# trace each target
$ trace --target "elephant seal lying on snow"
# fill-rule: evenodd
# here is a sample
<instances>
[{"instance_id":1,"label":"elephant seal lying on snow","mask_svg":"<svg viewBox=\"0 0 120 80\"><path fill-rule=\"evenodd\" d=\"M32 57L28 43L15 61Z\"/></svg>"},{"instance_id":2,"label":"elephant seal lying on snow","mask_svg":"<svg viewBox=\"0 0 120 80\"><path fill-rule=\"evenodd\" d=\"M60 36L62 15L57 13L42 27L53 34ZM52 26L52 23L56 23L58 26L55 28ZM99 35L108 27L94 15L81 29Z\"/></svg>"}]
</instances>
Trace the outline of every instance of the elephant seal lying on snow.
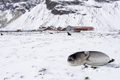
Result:
<instances>
[{"instance_id":1,"label":"elephant seal lying on snow","mask_svg":"<svg viewBox=\"0 0 120 80\"><path fill-rule=\"evenodd\" d=\"M81 65L85 65L86 64L96 66L101 66L114 61L114 59L110 60L110 58L105 54L101 52L95 51L80 51L82 52L77 52L69 56L67 61L72 65L74 66Z\"/></svg>"}]
</instances>

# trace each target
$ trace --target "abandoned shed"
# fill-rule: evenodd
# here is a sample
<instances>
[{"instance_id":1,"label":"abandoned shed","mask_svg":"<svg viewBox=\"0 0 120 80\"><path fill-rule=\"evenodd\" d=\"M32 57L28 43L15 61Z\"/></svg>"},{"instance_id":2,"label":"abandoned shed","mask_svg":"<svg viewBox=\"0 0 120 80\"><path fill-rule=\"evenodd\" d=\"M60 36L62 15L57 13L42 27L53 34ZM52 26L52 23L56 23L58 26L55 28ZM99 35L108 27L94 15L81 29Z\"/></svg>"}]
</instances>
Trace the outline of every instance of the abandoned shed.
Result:
<instances>
[{"instance_id":1,"label":"abandoned shed","mask_svg":"<svg viewBox=\"0 0 120 80\"><path fill-rule=\"evenodd\" d=\"M55 30L60 31L66 31L66 28L59 27Z\"/></svg>"},{"instance_id":2,"label":"abandoned shed","mask_svg":"<svg viewBox=\"0 0 120 80\"><path fill-rule=\"evenodd\" d=\"M79 32L83 30L84 31L85 29L85 31L89 30L93 30L95 28L88 26L67 26L67 31L70 31Z\"/></svg>"}]
</instances>

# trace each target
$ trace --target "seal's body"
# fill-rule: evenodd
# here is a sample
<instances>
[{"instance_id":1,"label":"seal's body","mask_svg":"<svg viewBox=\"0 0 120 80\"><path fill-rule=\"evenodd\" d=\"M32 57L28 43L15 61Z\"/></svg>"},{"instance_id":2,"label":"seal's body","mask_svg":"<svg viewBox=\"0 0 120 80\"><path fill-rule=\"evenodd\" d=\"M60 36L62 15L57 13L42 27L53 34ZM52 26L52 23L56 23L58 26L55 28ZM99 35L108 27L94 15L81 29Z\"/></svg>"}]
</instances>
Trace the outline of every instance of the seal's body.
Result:
<instances>
[{"instance_id":1,"label":"seal's body","mask_svg":"<svg viewBox=\"0 0 120 80\"><path fill-rule=\"evenodd\" d=\"M96 66L101 66L107 64L110 60L110 58L105 54L101 52L95 51L80 51L82 52L77 52L73 54L68 57L68 61L70 64L75 66L80 65L86 64Z\"/></svg>"}]
</instances>

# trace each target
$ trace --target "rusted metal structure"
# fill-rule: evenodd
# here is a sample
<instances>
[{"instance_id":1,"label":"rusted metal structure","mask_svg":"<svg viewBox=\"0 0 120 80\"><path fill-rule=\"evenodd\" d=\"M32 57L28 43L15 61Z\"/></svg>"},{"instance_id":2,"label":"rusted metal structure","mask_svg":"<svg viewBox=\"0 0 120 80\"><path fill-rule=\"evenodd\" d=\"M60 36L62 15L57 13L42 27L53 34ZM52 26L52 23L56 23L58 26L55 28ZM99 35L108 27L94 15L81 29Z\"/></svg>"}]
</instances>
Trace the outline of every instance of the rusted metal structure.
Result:
<instances>
[{"instance_id":1,"label":"rusted metal structure","mask_svg":"<svg viewBox=\"0 0 120 80\"><path fill-rule=\"evenodd\" d=\"M85 31L89 30L93 30L95 28L88 26L67 26L67 31L70 31L79 32L83 30L87 30Z\"/></svg>"}]
</instances>

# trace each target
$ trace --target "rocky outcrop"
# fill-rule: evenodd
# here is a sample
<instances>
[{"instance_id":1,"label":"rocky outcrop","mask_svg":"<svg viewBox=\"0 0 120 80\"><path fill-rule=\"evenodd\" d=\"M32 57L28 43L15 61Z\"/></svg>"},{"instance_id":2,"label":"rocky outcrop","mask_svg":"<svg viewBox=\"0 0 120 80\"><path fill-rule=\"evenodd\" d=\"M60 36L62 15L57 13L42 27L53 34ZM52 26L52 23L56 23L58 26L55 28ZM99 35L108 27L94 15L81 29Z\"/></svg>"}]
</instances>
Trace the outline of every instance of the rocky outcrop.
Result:
<instances>
[{"instance_id":1,"label":"rocky outcrop","mask_svg":"<svg viewBox=\"0 0 120 80\"><path fill-rule=\"evenodd\" d=\"M68 9L67 10L65 6L70 5L83 5L83 2L79 1L59 1L57 2L49 0L46 0L46 3L47 9L51 10L51 14L52 13L55 15L61 15L66 14L75 13L75 11L73 11Z\"/></svg>"}]
</instances>

